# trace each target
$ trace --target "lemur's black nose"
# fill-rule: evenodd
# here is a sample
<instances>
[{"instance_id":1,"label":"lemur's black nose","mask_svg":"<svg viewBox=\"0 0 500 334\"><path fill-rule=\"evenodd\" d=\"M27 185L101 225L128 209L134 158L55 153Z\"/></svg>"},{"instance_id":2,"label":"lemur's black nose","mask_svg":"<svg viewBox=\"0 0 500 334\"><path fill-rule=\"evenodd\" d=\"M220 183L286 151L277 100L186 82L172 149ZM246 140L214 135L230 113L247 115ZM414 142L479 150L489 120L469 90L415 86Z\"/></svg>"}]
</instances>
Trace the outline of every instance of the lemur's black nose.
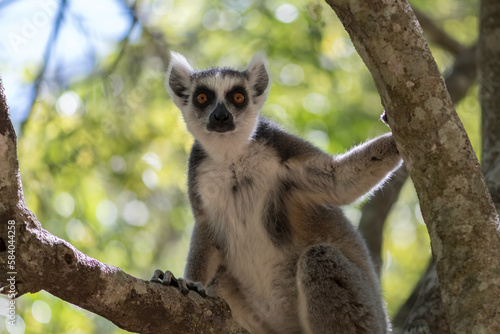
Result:
<instances>
[{"instance_id":1,"label":"lemur's black nose","mask_svg":"<svg viewBox=\"0 0 500 334\"><path fill-rule=\"evenodd\" d=\"M230 116L230 114L226 107L221 103L219 103L216 107L212 114L215 120L220 122L224 122L228 120Z\"/></svg>"},{"instance_id":2,"label":"lemur's black nose","mask_svg":"<svg viewBox=\"0 0 500 334\"><path fill-rule=\"evenodd\" d=\"M232 114L231 114L223 103L219 103L210 115L208 124L207 125L207 129L210 131L215 131L221 133L229 131L234 131L235 127Z\"/></svg>"}]
</instances>

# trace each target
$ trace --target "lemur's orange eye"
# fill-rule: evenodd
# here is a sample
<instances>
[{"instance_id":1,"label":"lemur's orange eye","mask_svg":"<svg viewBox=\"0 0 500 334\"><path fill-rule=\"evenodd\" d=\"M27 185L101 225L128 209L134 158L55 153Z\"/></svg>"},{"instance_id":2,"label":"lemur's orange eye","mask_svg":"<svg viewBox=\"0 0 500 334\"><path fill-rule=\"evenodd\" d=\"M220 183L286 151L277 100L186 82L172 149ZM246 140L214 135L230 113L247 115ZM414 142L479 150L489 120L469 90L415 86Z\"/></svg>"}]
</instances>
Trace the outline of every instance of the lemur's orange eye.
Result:
<instances>
[{"instance_id":1,"label":"lemur's orange eye","mask_svg":"<svg viewBox=\"0 0 500 334\"><path fill-rule=\"evenodd\" d=\"M201 93L197 95L196 100L199 104L204 104L208 101L208 97L207 94L203 93Z\"/></svg>"},{"instance_id":2,"label":"lemur's orange eye","mask_svg":"<svg viewBox=\"0 0 500 334\"><path fill-rule=\"evenodd\" d=\"M240 104L244 102L245 100L245 98L243 94L241 93L236 93L233 95L233 99L235 103Z\"/></svg>"}]
</instances>

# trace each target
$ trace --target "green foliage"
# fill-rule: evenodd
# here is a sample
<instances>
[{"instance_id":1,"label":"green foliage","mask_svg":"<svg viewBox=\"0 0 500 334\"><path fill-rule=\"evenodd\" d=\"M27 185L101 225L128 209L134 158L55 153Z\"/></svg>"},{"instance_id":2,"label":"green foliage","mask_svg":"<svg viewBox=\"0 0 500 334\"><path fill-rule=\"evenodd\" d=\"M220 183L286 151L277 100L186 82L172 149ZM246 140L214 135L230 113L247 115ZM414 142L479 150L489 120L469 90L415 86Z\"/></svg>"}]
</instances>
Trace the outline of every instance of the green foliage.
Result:
<instances>
[{"instance_id":1,"label":"green foliage","mask_svg":"<svg viewBox=\"0 0 500 334\"><path fill-rule=\"evenodd\" d=\"M156 268L169 269L178 275L182 275L193 219L187 202L185 169L187 157L192 141L178 111L168 97L163 85L165 64L152 37L143 29L140 39L129 45L113 73L104 75L120 52L119 48L88 77L74 82L66 89L46 94L37 103L19 143L19 155L26 202L47 230L70 242L83 252L99 260L118 267L135 276L148 279ZM243 68L257 50L266 50L273 79L270 96L263 111L265 115L278 121L287 129L306 138L331 153L339 153L366 139L389 131L378 119L383 109L372 79L332 10L321 2L287 1L295 7L282 7L283 1L198 1L176 2L162 17L152 12L148 29L162 31L170 49L184 53L198 68L219 65ZM430 256L429 241L425 227L419 215L418 202L409 183L390 217L385 231L383 289L392 315L414 287ZM59 300L46 293L22 297L18 302L18 314L24 321L27 333L118 333L122 331L103 319ZM438 24L463 43L471 43L476 37L476 10L474 1L422 0L411 3L438 20ZM478 107L474 91L458 109L475 146L479 146ZM442 69L448 68L454 58L433 45L433 50ZM150 1L143 1L139 7L146 11L152 7ZM353 216L359 216L358 208L352 207Z\"/></svg>"}]
</instances>

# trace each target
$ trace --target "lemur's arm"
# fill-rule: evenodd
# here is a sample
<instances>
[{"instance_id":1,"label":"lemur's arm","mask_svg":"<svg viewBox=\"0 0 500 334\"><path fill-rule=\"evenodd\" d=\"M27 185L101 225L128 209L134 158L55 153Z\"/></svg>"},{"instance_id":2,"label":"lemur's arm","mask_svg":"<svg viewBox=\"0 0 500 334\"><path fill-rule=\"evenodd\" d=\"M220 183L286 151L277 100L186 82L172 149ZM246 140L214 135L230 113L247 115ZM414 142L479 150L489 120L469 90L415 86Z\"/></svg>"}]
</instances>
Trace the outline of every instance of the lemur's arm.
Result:
<instances>
[{"instance_id":1,"label":"lemur's arm","mask_svg":"<svg viewBox=\"0 0 500 334\"><path fill-rule=\"evenodd\" d=\"M217 249L215 245L210 238L211 233L207 230L207 226L201 222L196 222L192 234L190 247L184 275L186 279L192 281L202 283L205 287L214 275L220 263L219 251Z\"/></svg>"},{"instance_id":2,"label":"lemur's arm","mask_svg":"<svg viewBox=\"0 0 500 334\"><path fill-rule=\"evenodd\" d=\"M185 269L185 278L189 280L199 282L206 286L214 275L219 265L220 259L219 252L215 245L213 238L213 231L210 230L208 218L202 204L202 197L199 191L198 169L206 158L206 154L199 143L196 140L191 151L188 167L188 182L189 198L195 218L195 223L191 238L190 248Z\"/></svg>"},{"instance_id":3,"label":"lemur's arm","mask_svg":"<svg viewBox=\"0 0 500 334\"><path fill-rule=\"evenodd\" d=\"M164 272L158 268L154 273L150 280L154 282L159 282L165 285L178 287L183 294L187 294L191 290L197 291L203 298L207 296L205 287L214 275L219 265L219 258L218 251L214 244L210 241L208 234L203 225L195 224L191 240L191 244L185 271L185 278L180 277L176 278L171 271L167 270Z\"/></svg>"},{"instance_id":4,"label":"lemur's arm","mask_svg":"<svg viewBox=\"0 0 500 334\"><path fill-rule=\"evenodd\" d=\"M343 205L351 203L367 193L386 177L389 173L399 165L401 161L394 141L390 133L368 141L339 156L331 156L324 154L301 155L291 159L287 163L292 173L292 178L303 190L313 193L322 200L338 205Z\"/></svg>"}]
</instances>

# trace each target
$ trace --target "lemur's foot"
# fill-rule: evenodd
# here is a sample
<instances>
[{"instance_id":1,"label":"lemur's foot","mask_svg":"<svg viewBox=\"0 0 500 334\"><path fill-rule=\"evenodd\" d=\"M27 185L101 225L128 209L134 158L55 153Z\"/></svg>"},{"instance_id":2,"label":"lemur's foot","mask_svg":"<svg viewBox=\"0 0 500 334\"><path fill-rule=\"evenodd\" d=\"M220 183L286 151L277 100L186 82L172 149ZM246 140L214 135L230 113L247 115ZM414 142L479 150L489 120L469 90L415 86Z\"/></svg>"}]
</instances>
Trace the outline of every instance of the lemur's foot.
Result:
<instances>
[{"instance_id":1,"label":"lemur's foot","mask_svg":"<svg viewBox=\"0 0 500 334\"><path fill-rule=\"evenodd\" d=\"M191 290L196 292L205 298L207 297L206 290L200 282L193 282L180 277L176 279L172 272L168 270L164 272L158 269L156 269L150 281L153 282L157 282L162 284L162 285L178 287L182 294L187 295L190 289Z\"/></svg>"}]
</instances>

